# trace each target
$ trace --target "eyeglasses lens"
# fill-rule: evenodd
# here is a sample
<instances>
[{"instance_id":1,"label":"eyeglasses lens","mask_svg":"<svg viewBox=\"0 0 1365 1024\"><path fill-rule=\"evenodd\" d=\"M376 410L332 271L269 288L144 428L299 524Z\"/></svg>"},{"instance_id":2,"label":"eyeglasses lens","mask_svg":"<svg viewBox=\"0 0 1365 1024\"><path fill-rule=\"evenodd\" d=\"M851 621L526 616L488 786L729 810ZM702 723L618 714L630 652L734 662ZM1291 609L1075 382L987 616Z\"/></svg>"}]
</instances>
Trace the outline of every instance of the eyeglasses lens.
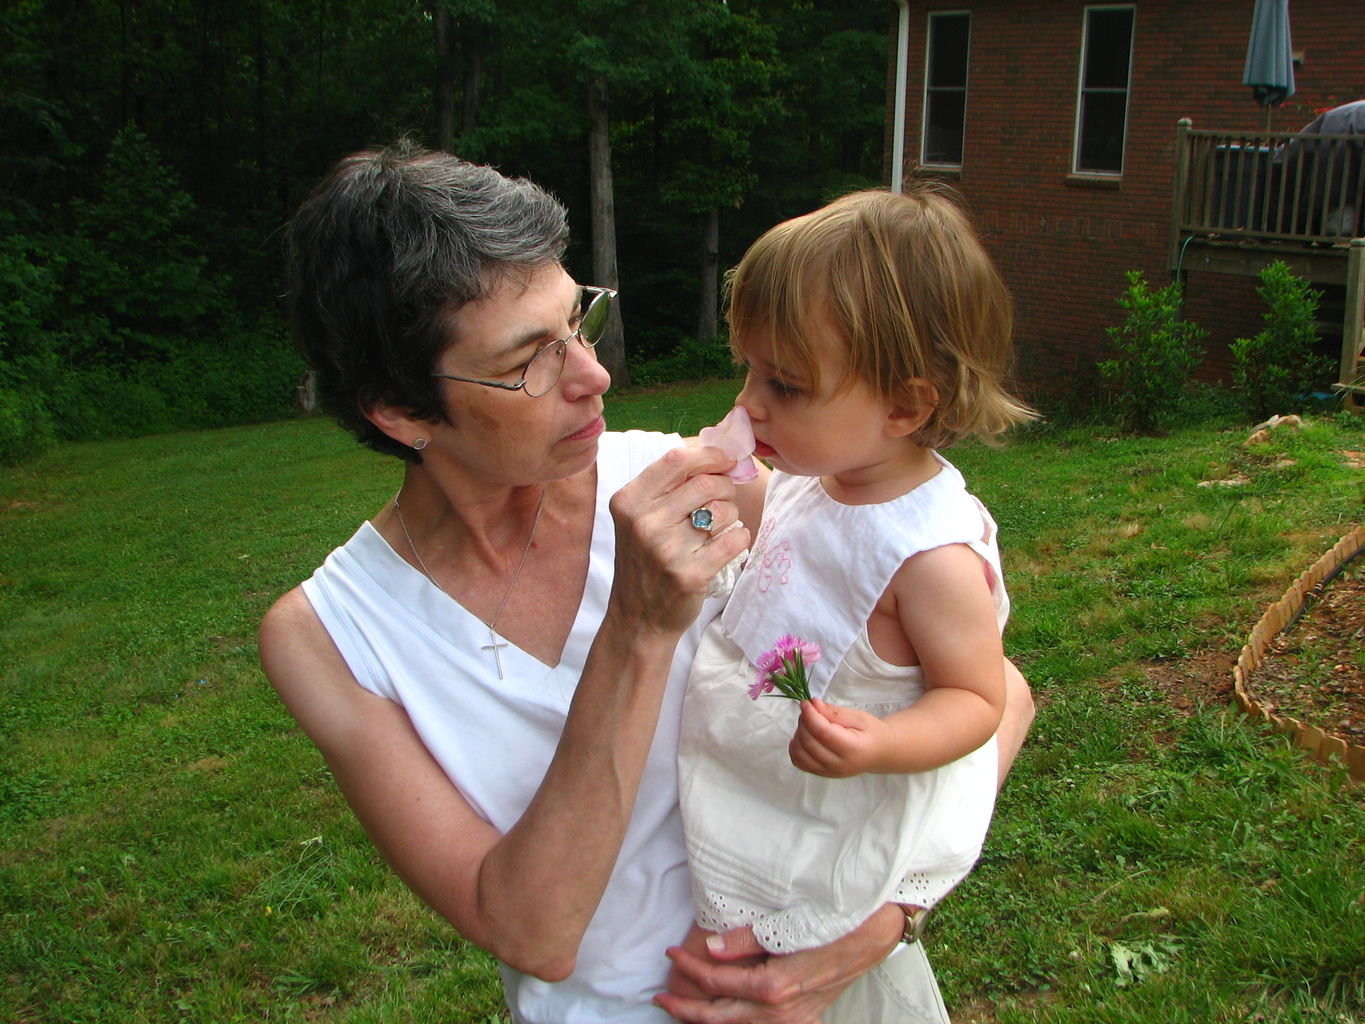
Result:
<instances>
[{"instance_id":1,"label":"eyeglasses lens","mask_svg":"<svg viewBox=\"0 0 1365 1024\"><path fill-rule=\"evenodd\" d=\"M525 382L524 390L528 397L539 397L549 392L554 386L561 374L565 359L567 345L561 341L547 345L539 351L524 370Z\"/></svg>"},{"instance_id":2,"label":"eyeglasses lens","mask_svg":"<svg viewBox=\"0 0 1365 1024\"><path fill-rule=\"evenodd\" d=\"M563 341L547 345L538 352L525 369L525 392L530 397L541 397L552 389L561 375L566 356L567 344L573 340L573 336ZM609 318L611 305L609 292L598 292L593 295L582 316L579 327L575 334L585 348L593 348L604 336Z\"/></svg>"},{"instance_id":3,"label":"eyeglasses lens","mask_svg":"<svg viewBox=\"0 0 1365 1024\"><path fill-rule=\"evenodd\" d=\"M588 306L584 312L580 326L580 337L583 344L588 347L593 347L601 340L605 333L610 316L611 306L611 295L607 291L594 294Z\"/></svg>"}]
</instances>

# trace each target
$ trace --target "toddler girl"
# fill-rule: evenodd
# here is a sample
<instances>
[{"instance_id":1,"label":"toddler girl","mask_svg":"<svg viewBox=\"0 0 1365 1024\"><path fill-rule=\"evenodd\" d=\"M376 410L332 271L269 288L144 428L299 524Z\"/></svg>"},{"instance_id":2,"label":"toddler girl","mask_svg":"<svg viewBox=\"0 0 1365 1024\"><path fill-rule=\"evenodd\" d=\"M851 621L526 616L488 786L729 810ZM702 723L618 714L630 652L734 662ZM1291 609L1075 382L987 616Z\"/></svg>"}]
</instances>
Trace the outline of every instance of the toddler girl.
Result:
<instances>
[{"instance_id":1,"label":"toddler girl","mask_svg":"<svg viewBox=\"0 0 1365 1024\"><path fill-rule=\"evenodd\" d=\"M748 373L737 403L752 421L756 454L773 466L762 522L726 609L704 636L685 698L680 756L682 805L698 926L685 946L696 951L703 935L749 923L766 951L782 954L827 943L858 926L886 902L930 908L967 874L979 854L998 789L994 732L1005 701L1001 633L1008 611L992 518L937 449L971 435L988 441L1035 414L1003 390L1012 329L1009 296L967 219L945 190L924 189L909 195L862 191L771 229L753 245L732 275L729 317L733 349ZM919 945L907 945L849 989L820 1019L826 1024L947 1019ZM805 643L810 701L764 695L776 643L788 633Z\"/></svg>"}]
</instances>

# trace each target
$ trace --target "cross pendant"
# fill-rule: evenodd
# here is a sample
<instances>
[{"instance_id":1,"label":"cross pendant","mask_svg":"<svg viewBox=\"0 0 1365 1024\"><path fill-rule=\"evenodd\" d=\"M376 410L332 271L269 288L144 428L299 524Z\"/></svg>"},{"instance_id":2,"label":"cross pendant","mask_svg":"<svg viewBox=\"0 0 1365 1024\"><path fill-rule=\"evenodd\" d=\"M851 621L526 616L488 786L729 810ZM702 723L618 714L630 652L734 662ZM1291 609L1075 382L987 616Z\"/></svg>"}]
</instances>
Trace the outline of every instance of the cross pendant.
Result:
<instances>
[{"instance_id":1,"label":"cross pendant","mask_svg":"<svg viewBox=\"0 0 1365 1024\"><path fill-rule=\"evenodd\" d=\"M500 649L509 646L505 641L499 642L500 638L490 625L489 629L490 637L490 643L486 645L482 645L480 649L487 650L491 650L495 659L499 678L503 680L504 676L500 653Z\"/></svg>"}]
</instances>

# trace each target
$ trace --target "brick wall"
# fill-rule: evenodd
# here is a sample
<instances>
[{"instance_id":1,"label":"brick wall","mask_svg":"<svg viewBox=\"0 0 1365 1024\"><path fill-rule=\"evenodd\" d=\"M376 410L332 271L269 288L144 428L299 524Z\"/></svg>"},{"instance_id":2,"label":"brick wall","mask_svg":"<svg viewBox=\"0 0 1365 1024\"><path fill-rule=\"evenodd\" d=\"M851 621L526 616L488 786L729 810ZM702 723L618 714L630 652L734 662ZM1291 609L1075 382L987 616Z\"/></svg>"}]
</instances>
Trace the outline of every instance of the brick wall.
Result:
<instances>
[{"instance_id":1,"label":"brick wall","mask_svg":"<svg viewBox=\"0 0 1365 1024\"><path fill-rule=\"evenodd\" d=\"M1135 5L1133 64L1124 172L1120 179L1076 178L1070 170L1085 3L1074 0L970 0L929 4L911 0L906 139L907 175L915 174L920 141L927 13L932 10L970 10L972 19L963 169L951 178L964 195L1015 298L1020 378L1035 397L1063 385L1073 391L1093 379L1093 364L1111 353L1104 327L1118 323L1126 270L1140 269L1154 287L1170 281L1167 260L1176 122L1188 116L1199 129L1262 131L1267 115L1241 83L1252 0L1139 0ZM1359 0L1295 0L1291 6L1293 48L1305 58L1296 71L1296 94L1271 114L1270 130L1292 131L1312 121L1318 110L1365 97L1365 9ZM1225 376L1227 343L1259 329L1261 311L1253 280L1193 269L1187 273L1187 315L1210 330L1204 377Z\"/></svg>"}]
</instances>

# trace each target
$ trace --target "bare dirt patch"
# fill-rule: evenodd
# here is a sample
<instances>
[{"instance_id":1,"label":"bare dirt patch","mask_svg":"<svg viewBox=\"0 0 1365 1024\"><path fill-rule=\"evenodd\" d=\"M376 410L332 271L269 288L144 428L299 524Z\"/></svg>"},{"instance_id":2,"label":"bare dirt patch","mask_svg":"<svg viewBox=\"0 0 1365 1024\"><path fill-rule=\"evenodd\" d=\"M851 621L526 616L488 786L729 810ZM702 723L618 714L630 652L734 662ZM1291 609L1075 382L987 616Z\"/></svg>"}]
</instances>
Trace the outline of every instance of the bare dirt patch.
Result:
<instances>
[{"instance_id":1,"label":"bare dirt patch","mask_svg":"<svg viewBox=\"0 0 1365 1024\"><path fill-rule=\"evenodd\" d=\"M1251 695L1270 713L1284 717L1293 717L1346 740L1350 744L1365 746L1365 567L1349 569L1327 584L1320 596L1305 605L1306 612L1295 624L1275 636L1246 685Z\"/></svg>"},{"instance_id":2,"label":"bare dirt patch","mask_svg":"<svg viewBox=\"0 0 1365 1024\"><path fill-rule=\"evenodd\" d=\"M1291 717L1344 739L1347 743L1365 746L1365 564L1364 556L1324 586L1320 594L1306 602L1300 619L1274 638L1247 683L1252 697L1275 716ZM1179 711L1190 712L1199 704L1222 706L1233 700L1233 654L1207 653L1148 667L1148 675Z\"/></svg>"}]
</instances>

